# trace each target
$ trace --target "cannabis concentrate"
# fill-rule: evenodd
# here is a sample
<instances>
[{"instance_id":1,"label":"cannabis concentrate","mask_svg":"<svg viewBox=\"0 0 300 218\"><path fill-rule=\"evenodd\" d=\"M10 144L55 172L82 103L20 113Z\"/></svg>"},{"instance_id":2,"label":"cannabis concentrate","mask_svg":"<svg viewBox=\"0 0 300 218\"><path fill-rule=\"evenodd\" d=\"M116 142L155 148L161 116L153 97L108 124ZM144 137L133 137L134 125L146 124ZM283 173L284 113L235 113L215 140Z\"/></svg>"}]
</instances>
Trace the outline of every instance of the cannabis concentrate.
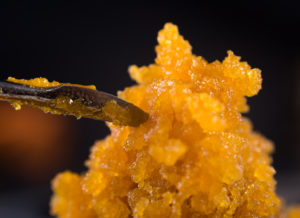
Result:
<instances>
[{"instance_id":1,"label":"cannabis concentrate","mask_svg":"<svg viewBox=\"0 0 300 218\"><path fill-rule=\"evenodd\" d=\"M60 173L53 181L54 195L51 202L51 213L62 218L89 217L173 217L265 217L280 216L282 204L275 192L275 181L273 177L275 171L271 165L272 160L270 154L273 149L272 143L262 135L253 131L250 121L240 114L249 110L245 97L256 95L261 88L261 71L251 67L232 52L228 50L228 55L222 62L216 61L209 63L203 58L192 54L190 44L179 33L176 25L167 23L158 35L157 57L154 64L141 67L133 66L129 68L130 75L138 84L118 93L119 97L136 105L151 115L149 120L137 128L108 124L112 134L94 144L89 159L86 163L88 171L80 175L69 172Z\"/></svg>"}]
</instances>

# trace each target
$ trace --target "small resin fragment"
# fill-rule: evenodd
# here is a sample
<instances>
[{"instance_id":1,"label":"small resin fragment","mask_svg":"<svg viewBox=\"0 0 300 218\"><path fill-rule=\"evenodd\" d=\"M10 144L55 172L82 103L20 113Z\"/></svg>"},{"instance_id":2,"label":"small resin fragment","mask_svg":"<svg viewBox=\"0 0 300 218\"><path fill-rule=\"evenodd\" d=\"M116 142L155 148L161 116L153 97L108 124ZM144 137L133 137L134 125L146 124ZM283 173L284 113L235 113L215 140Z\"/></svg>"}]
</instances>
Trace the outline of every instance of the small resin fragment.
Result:
<instances>
[{"instance_id":1,"label":"small resin fragment","mask_svg":"<svg viewBox=\"0 0 300 218\"><path fill-rule=\"evenodd\" d=\"M19 103L21 102L15 101L11 103L11 106L16 110L20 110L21 109L21 105L23 104Z\"/></svg>"},{"instance_id":2,"label":"small resin fragment","mask_svg":"<svg viewBox=\"0 0 300 218\"><path fill-rule=\"evenodd\" d=\"M86 163L88 171L80 175L68 172L59 174L52 183L54 194L51 203L51 213L61 218L84 217L103 217L110 218L132 217L136 218L197 217L282 217L282 203L275 191L274 169L271 165L272 161L270 154L273 150L273 144L263 136L253 131L251 122L240 114L249 110L245 97L256 95L261 88L261 74L259 69L252 68L245 62L241 62L239 57L230 51L224 60L209 63L203 58L192 54L190 44L179 33L176 25L167 23L158 35L155 64L141 67L133 66L129 68L130 75L138 84L118 93L120 97L149 112L151 118L137 128L109 125L112 134L93 145L89 159ZM298 217L299 209L289 210L290 217ZM112 107L115 102L111 102L107 107Z\"/></svg>"}]
</instances>

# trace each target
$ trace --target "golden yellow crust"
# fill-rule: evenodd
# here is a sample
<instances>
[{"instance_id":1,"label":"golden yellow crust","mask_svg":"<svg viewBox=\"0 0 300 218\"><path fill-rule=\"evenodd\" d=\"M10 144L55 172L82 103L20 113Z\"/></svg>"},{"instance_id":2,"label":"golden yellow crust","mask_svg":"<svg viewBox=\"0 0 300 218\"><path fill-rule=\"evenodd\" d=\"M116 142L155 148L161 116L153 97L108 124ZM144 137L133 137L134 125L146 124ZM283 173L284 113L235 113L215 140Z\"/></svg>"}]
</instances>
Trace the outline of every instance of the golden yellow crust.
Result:
<instances>
[{"instance_id":1,"label":"golden yellow crust","mask_svg":"<svg viewBox=\"0 0 300 218\"><path fill-rule=\"evenodd\" d=\"M26 85L32 87L45 88L56 87L62 85L69 85L76 86L93 89L94 90L96 90L96 86L94 85L83 85L67 83L62 83L55 81L49 82L48 79L40 77L32 79L27 80L25 79L17 79L12 77L8 77L7 81L9 82Z\"/></svg>"},{"instance_id":2,"label":"golden yellow crust","mask_svg":"<svg viewBox=\"0 0 300 218\"><path fill-rule=\"evenodd\" d=\"M264 217L279 216L280 201L275 192L275 181L273 177L275 171L271 165L272 160L270 154L273 150L273 145L268 139L253 131L250 121L240 114L248 110L245 97L253 96L260 90L262 81L259 69L253 69L245 62L240 62L240 57L236 56L230 50L225 60L209 63L204 59L191 54L191 45L179 34L177 26L167 23L157 36L159 44L156 48L157 57L154 64L142 67L132 66L128 69L131 76L138 84L118 93L119 97L135 104L150 114L149 120L138 128L122 127L109 124L111 135L95 143L91 150L89 160L85 163L89 170L82 175L63 173L55 178L53 184L54 195L51 202L51 213L61 218L78 217L201 217Z\"/></svg>"}]
</instances>

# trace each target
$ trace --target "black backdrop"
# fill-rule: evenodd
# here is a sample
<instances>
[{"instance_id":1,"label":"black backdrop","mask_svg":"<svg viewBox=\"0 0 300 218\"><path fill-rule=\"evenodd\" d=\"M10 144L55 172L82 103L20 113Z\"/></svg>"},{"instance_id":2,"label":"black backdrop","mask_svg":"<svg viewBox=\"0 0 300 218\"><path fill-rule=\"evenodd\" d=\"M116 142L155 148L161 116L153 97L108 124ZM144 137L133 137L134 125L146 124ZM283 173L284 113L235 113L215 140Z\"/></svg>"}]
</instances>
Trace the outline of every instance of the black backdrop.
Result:
<instances>
[{"instance_id":1,"label":"black backdrop","mask_svg":"<svg viewBox=\"0 0 300 218\"><path fill-rule=\"evenodd\" d=\"M102 5L67 3L16 3L12 5L2 5L0 12L0 77L3 81L9 75L19 78L30 78L40 76L46 77L50 80L86 84L95 84L98 89L115 94L119 90L134 83L128 76L127 69L130 64L145 65L152 63L155 56L154 49L156 42L157 31L161 29L165 22L172 22L178 25L180 31L193 47L193 52L204 57L210 61L217 59L222 60L226 55L226 51L230 49L247 61L250 65L261 69L263 77L263 87L258 96L248 99L252 111L247 115L253 120L255 129L274 141L276 145L276 151L274 155L274 164L279 174L300 169L299 116L300 54L299 33L300 21L299 4L293 1L271 2L254 0L241 3L207 3L198 2L187 7L178 4L174 6L168 5L159 6L152 3L138 6L100 4ZM96 139L103 138L109 131L102 122L82 119L78 121L81 132L78 136L76 151L72 155L76 155L76 159L70 168L75 171L83 170L83 161L88 158L89 148ZM17 185L10 185L0 190L8 193ZM41 197L47 203L49 191Z\"/></svg>"}]
</instances>

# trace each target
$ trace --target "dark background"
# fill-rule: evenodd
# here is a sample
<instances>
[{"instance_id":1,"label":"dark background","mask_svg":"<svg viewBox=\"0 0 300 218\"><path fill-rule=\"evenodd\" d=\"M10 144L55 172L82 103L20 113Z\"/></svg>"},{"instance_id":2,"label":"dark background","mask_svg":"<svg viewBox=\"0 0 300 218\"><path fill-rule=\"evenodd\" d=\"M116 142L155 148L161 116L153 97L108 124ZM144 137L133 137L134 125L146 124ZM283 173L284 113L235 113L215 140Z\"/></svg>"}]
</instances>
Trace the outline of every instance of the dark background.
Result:
<instances>
[{"instance_id":1,"label":"dark background","mask_svg":"<svg viewBox=\"0 0 300 218\"><path fill-rule=\"evenodd\" d=\"M300 35L298 31L300 27L299 3L291 1L262 1L254 0L241 3L226 2L222 3L196 2L185 8L184 2L175 6L167 5L144 4L139 7L126 5L103 5L67 3L16 3L12 5L2 5L0 11L0 77L3 81L9 76L20 78L46 77L50 80L84 84L95 84L100 90L115 94L117 90L133 84L126 72L130 64L147 65L154 61L157 31L162 28L165 22L172 22L178 25L180 32L193 45L193 52L204 57L209 61L225 58L227 49L233 50L252 66L262 69L263 87L258 96L249 99L251 110L247 115L252 119L255 129L275 142L274 165L277 171L278 185L278 192L290 202L300 202L300 181L299 177L300 167L300 61ZM74 127L70 132L75 140L71 144L70 150L65 154L69 161L51 170L51 165L44 171L50 171L43 180L29 181L0 168L0 214L5 214L5 217L47 217L50 194L50 180L57 173L67 169L78 172L84 171L83 161L88 158L89 150L94 141L108 135L108 130L102 122L84 119L76 121L73 117L66 120ZM6 167L10 168L6 161Z\"/></svg>"}]
</instances>

